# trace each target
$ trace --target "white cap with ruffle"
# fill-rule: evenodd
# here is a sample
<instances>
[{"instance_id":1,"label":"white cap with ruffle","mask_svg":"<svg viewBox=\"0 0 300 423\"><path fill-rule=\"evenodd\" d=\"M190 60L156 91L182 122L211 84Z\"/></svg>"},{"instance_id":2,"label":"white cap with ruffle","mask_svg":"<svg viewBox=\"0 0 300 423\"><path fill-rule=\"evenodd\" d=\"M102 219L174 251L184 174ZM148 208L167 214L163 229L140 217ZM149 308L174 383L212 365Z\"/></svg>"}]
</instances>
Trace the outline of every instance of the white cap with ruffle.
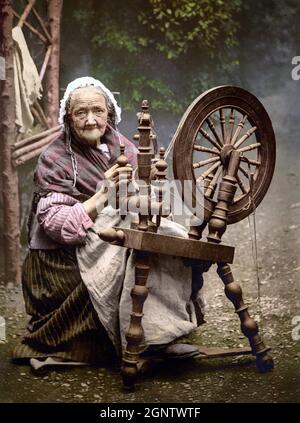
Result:
<instances>
[{"instance_id":1,"label":"white cap with ruffle","mask_svg":"<svg viewBox=\"0 0 300 423\"><path fill-rule=\"evenodd\" d=\"M60 102L60 108L58 121L62 126L64 123L64 117L66 113L66 104L72 92L78 88L92 86L98 87L107 95L111 102L114 108L116 117L115 120L116 126L121 120L121 109L118 105L112 92L104 86L104 84L97 80L92 77L81 77L76 79L69 83L67 87L63 97Z\"/></svg>"}]
</instances>

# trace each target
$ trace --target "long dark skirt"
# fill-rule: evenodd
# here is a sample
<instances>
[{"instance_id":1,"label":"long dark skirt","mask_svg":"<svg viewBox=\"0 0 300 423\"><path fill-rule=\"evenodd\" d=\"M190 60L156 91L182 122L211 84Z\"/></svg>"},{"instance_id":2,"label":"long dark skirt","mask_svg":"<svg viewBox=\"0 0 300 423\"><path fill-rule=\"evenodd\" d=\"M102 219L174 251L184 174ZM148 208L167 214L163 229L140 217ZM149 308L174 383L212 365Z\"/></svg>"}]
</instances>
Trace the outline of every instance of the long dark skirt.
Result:
<instances>
[{"instance_id":1,"label":"long dark skirt","mask_svg":"<svg viewBox=\"0 0 300 423\"><path fill-rule=\"evenodd\" d=\"M26 309L31 318L27 328L27 332L22 341L13 351L13 359L49 356L53 356L92 363L105 360L113 355L113 346L99 320L90 300L87 290L80 276L74 249L59 249L55 250L30 250L23 265L22 285Z\"/></svg>"}]
</instances>

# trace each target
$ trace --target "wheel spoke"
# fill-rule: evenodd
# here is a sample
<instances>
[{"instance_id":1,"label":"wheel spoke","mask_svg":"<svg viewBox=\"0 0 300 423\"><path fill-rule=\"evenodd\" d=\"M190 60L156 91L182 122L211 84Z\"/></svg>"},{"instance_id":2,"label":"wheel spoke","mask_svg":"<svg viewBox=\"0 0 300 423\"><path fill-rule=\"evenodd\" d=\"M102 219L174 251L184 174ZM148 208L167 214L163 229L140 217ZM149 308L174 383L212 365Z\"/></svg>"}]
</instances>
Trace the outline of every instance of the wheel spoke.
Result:
<instances>
[{"instance_id":1,"label":"wheel spoke","mask_svg":"<svg viewBox=\"0 0 300 423\"><path fill-rule=\"evenodd\" d=\"M220 160L219 157L215 157L211 158L201 161L197 163L194 163L193 166L194 169L202 167L210 163L213 163Z\"/></svg>"},{"instance_id":2,"label":"wheel spoke","mask_svg":"<svg viewBox=\"0 0 300 423\"><path fill-rule=\"evenodd\" d=\"M248 116L247 117L246 113L240 121L233 136L231 140L231 144L235 144L236 141L242 129L243 128Z\"/></svg>"},{"instance_id":3,"label":"wheel spoke","mask_svg":"<svg viewBox=\"0 0 300 423\"><path fill-rule=\"evenodd\" d=\"M247 131L245 135L243 135L236 143L235 141L234 147L237 148L243 143L256 131L257 127L255 126L253 127Z\"/></svg>"},{"instance_id":4,"label":"wheel spoke","mask_svg":"<svg viewBox=\"0 0 300 423\"><path fill-rule=\"evenodd\" d=\"M238 151L241 153L242 153L246 152L251 151L261 146L261 143L255 143L250 145L237 150Z\"/></svg>"},{"instance_id":5,"label":"wheel spoke","mask_svg":"<svg viewBox=\"0 0 300 423\"><path fill-rule=\"evenodd\" d=\"M236 175L237 182L242 192L245 194L249 192L249 188L248 191L245 187L243 183L238 175Z\"/></svg>"},{"instance_id":6,"label":"wheel spoke","mask_svg":"<svg viewBox=\"0 0 300 423\"><path fill-rule=\"evenodd\" d=\"M229 119L229 123L230 129L228 133L229 134L227 140L227 144L230 144L231 142L232 136L233 138L233 134L235 123L235 111L232 107Z\"/></svg>"},{"instance_id":7,"label":"wheel spoke","mask_svg":"<svg viewBox=\"0 0 300 423\"><path fill-rule=\"evenodd\" d=\"M249 179L249 175L247 171L243 168L242 168L240 164L239 168L239 172L240 170L242 174L243 173L244 176Z\"/></svg>"},{"instance_id":8,"label":"wheel spoke","mask_svg":"<svg viewBox=\"0 0 300 423\"><path fill-rule=\"evenodd\" d=\"M193 149L197 151L204 152L216 155L219 155L219 151L217 150L206 147L201 146L197 145L195 145L194 144Z\"/></svg>"},{"instance_id":9,"label":"wheel spoke","mask_svg":"<svg viewBox=\"0 0 300 423\"><path fill-rule=\"evenodd\" d=\"M213 145L219 150L221 149L221 146L207 133L204 129L200 128L200 131L203 136Z\"/></svg>"},{"instance_id":10,"label":"wheel spoke","mask_svg":"<svg viewBox=\"0 0 300 423\"><path fill-rule=\"evenodd\" d=\"M261 162L256 160L249 159L245 157L242 156L241 159L241 161L245 162L251 165L258 166L262 165L261 164Z\"/></svg>"},{"instance_id":11,"label":"wheel spoke","mask_svg":"<svg viewBox=\"0 0 300 423\"><path fill-rule=\"evenodd\" d=\"M220 120L221 127L223 142L223 144L225 144L227 139L226 130L226 121L223 108L219 110Z\"/></svg>"},{"instance_id":12,"label":"wheel spoke","mask_svg":"<svg viewBox=\"0 0 300 423\"><path fill-rule=\"evenodd\" d=\"M218 135L214 125L211 119L208 117L206 120L207 123L217 142L222 149L223 144L221 140L220 139L219 135Z\"/></svg>"},{"instance_id":13,"label":"wheel spoke","mask_svg":"<svg viewBox=\"0 0 300 423\"><path fill-rule=\"evenodd\" d=\"M215 189L217 183L221 174L222 170L222 166L220 166L215 173L212 180L211 181L207 188L205 192L205 196L208 198L210 198L213 196Z\"/></svg>"},{"instance_id":14,"label":"wheel spoke","mask_svg":"<svg viewBox=\"0 0 300 423\"><path fill-rule=\"evenodd\" d=\"M197 178L196 182L198 182L205 179L206 177L216 169L218 168L221 163L221 162L219 159L217 162L213 164L210 168Z\"/></svg>"}]
</instances>

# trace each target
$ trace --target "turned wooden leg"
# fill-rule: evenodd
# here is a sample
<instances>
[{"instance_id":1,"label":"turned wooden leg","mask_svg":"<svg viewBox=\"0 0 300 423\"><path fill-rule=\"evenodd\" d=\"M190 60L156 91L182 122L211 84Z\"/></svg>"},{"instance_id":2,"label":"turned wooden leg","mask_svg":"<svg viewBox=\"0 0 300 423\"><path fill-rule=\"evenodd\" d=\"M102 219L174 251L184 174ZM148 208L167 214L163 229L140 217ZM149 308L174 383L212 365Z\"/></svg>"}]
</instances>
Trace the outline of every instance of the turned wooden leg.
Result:
<instances>
[{"instance_id":1,"label":"turned wooden leg","mask_svg":"<svg viewBox=\"0 0 300 423\"><path fill-rule=\"evenodd\" d=\"M201 294L201 290L203 286L204 281L203 277L203 273L208 271L212 264L212 263L208 261L204 261L200 262L196 260L189 260L192 268L192 287L191 298L193 302L197 321L197 327L205 323L203 312L203 308L201 308L202 304L202 299L200 298Z\"/></svg>"},{"instance_id":2,"label":"turned wooden leg","mask_svg":"<svg viewBox=\"0 0 300 423\"><path fill-rule=\"evenodd\" d=\"M128 331L127 331L125 336L127 341L126 349L123 355L122 366L121 370L124 388L127 390L133 390L137 378L140 349L140 344L143 339L144 335L142 324L143 310L143 306L148 294L148 290L146 286L147 278L150 270L149 263L149 253L136 250L135 275L135 284L131 291L132 303L132 309L130 322Z\"/></svg>"},{"instance_id":3,"label":"turned wooden leg","mask_svg":"<svg viewBox=\"0 0 300 423\"><path fill-rule=\"evenodd\" d=\"M197 322L197 326L199 326L205 323L203 312L200 306L199 302L199 298L204 281L203 276L203 271L201 266L197 266L195 265L193 266L192 267L192 289L191 298L194 306L196 317Z\"/></svg>"},{"instance_id":4,"label":"turned wooden leg","mask_svg":"<svg viewBox=\"0 0 300 423\"><path fill-rule=\"evenodd\" d=\"M225 286L225 293L227 297L233 304L241 322L241 328L242 332L248 339L253 353L256 357L257 368L261 372L266 372L271 370L274 366L273 360L269 353L270 348L267 348L258 333L258 325L250 316L248 312L248 308L243 301L242 290L239 284L234 281L230 266L225 263L218 263L218 267L217 272Z\"/></svg>"}]
</instances>

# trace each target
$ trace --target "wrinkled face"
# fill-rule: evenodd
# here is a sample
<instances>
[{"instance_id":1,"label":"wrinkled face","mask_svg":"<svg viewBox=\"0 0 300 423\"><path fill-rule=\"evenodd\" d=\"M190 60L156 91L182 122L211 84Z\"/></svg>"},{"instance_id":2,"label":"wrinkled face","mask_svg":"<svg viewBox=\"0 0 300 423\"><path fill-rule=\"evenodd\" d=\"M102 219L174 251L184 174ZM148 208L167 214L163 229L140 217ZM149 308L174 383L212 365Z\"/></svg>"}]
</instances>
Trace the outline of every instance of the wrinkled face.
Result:
<instances>
[{"instance_id":1,"label":"wrinkled face","mask_svg":"<svg viewBox=\"0 0 300 423\"><path fill-rule=\"evenodd\" d=\"M72 95L70 103L70 111L69 111L72 129L79 140L93 146L97 145L105 132L107 124L108 112L105 98L101 92L95 87L84 87L75 90Z\"/></svg>"}]
</instances>

